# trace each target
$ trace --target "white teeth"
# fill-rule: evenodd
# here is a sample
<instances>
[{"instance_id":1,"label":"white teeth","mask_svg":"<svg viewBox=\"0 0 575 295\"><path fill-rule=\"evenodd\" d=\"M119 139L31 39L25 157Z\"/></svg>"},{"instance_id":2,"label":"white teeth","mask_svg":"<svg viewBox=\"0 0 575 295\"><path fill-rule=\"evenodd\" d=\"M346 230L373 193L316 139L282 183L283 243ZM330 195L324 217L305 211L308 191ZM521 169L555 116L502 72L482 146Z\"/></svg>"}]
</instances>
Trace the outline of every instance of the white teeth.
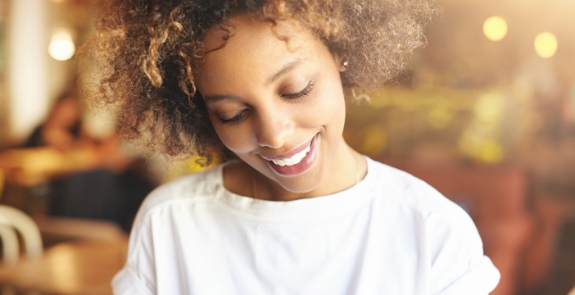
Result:
<instances>
[{"instance_id":1,"label":"white teeth","mask_svg":"<svg viewBox=\"0 0 575 295\"><path fill-rule=\"evenodd\" d=\"M310 150L310 146L307 147L302 151L296 154L289 158L280 159L276 160L272 160L273 163L279 166L292 166L298 164L307 154Z\"/></svg>"}]
</instances>

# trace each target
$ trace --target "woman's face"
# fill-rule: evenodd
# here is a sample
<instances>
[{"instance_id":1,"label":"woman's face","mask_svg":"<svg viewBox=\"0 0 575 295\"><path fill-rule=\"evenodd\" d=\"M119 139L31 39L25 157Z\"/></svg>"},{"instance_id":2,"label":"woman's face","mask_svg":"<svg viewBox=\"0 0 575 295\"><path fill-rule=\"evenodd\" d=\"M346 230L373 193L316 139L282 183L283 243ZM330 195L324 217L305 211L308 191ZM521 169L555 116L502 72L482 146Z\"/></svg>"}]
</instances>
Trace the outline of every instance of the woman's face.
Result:
<instances>
[{"instance_id":1,"label":"woman's face","mask_svg":"<svg viewBox=\"0 0 575 295\"><path fill-rule=\"evenodd\" d=\"M218 28L211 30L203 41L208 52L200 67L197 86L205 101L211 122L224 145L246 163L290 192L307 193L325 188L330 182L326 182L340 166L342 151L346 148L342 136L345 117L345 105L339 70L340 64L323 43L315 38L307 31L290 22L280 22L274 29L270 23L253 21L246 17L235 17L228 20L236 32L226 42L224 47L209 52L211 47L220 47L222 30Z\"/></svg>"}]
</instances>

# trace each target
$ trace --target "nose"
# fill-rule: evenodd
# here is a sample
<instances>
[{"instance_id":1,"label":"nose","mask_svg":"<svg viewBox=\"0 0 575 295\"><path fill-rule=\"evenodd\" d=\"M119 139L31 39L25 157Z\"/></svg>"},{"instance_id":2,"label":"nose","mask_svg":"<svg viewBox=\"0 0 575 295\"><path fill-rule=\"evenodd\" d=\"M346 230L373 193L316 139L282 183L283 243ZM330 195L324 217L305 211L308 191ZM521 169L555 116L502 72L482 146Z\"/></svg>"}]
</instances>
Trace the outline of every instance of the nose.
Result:
<instances>
[{"instance_id":1,"label":"nose","mask_svg":"<svg viewBox=\"0 0 575 295\"><path fill-rule=\"evenodd\" d=\"M283 146L289 138L295 131L295 123L289 111L288 112L276 109L270 109L264 110L259 110L255 115L257 118L255 122L255 135L259 146L271 148L279 148Z\"/></svg>"}]
</instances>

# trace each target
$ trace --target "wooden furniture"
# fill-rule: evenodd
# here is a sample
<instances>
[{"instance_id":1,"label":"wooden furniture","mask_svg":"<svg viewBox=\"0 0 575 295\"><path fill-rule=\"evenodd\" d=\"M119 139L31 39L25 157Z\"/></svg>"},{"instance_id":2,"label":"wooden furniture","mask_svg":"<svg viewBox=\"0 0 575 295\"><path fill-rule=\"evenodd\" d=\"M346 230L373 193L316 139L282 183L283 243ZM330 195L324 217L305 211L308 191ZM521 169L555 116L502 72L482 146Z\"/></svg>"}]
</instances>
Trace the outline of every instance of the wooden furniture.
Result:
<instances>
[{"instance_id":1,"label":"wooden furniture","mask_svg":"<svg viewBox=\"0 0 575 295\"><path fill-rule=\"evenodd\" d=\"M114 275L122 268L125 263L128 243L128 237L113 222L44 216L36 216L35 220L46 245L55 245L45 249L41 257L22 257L17 263L11 264L0 261L0 285L7 294L30 294L34 293L60 295L87 295L96 294L100 295L113 294L110 284ZM0 180L7 180L25 186L30 186L41 183L54 176L93 168L96 162L95 153L85 150L65 153L49 148L37 148L35 149L11 150L0 153ZM0 197L3 182L0 181ZM0 209L7 207L1 205Z\"/></svg>"},{"instance_id":2,"label":"wooden furniture","mask_svg":"<svg viewBox=\"0 0 575 295\"><path fill-rule=\"evenodd\" d=\"M0 198L2 197L4 189L5 177L4 173L2 169L0 169Z\"/></svg>"},{"instance_id":3,"label":"wooden furniture","mask_svg":"<svg viewBox=\"0 0 575 295\"><path fill-rule=\"evenodd\" d=\"M79 218L58 217L50 216L36 216L34 219L41 233L45 247L57 244L57 243L74 241L78 240L99 241L115 241L119 239L128 239L127 234L120 229L118 225L111 221L83 219Z\"/></svg>"},{"instance_id":4,"label":"wooden furniture","mask_svg":"<svg viewBox=\"0 0 575 295\"><path fill-rule=\"evenodd\" d=\"M97 155L94 149L84 148L66 152L60 151L54 148L46 147L38 148L16 149L3 151L0 155L0 169L3 177L10 181L24 185L34 185L45 181L56 175L60 175L78 171L82 171L91 169L97 166Z\"/></svg>"},{"instance_id":5,"label":"wooden furniture","mask_svg":"<svg viewBox=\"0 0 575 295\"><path fill-rule=\"evenodd\" d=\"M43 292L51 294L68 295L101 295L112 294L110 283L113 277L124 265L126 258L128 239L118 239L113 241L80 241L61 243L46 250L41 258L35 259L25 259L15 265L0 265L0 285L9 286L21 292Z\"/></svg>"}]
</instances>

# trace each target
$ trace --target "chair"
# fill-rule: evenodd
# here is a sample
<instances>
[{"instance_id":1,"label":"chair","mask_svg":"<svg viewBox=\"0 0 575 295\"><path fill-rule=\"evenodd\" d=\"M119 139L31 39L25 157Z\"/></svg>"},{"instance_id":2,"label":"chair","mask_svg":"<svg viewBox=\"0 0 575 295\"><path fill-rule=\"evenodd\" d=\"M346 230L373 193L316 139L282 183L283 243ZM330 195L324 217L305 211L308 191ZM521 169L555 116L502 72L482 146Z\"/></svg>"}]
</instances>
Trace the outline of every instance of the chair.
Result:
<instances>
[{"instance_id":1,"label":"chair","mask_svg":"<svg viewBox=\"0 0 575 295\"><path fill-rule=\"evenodd\" d=\"M28 216L19 210L5 205L0 205L0 224L11 227L21 235L24 245L26 255L31 258L37 258L41 256L43 248L40 232L34 221Z\"/></svg>"},{"instance_id":2,"label":"chair","mask_svg":"<svg viewBox=\"0 0 575 295\"><path fill-rule=\"evenodd\" d=\"M5 205L0 205L0 238L2 239L3 251L3 258L5 263L12 264L17 262L19 256L18 237L16 233L19 233L22 238L26 255L31 258L37 258L41 256L43 247L39 229L31 218L19 210ZM0 169L0 196L1 198L4 182L4 174Z\"/></svg>"},{"instance_id":3,"label":"chair","mask_svg":"<svg viewBox=\"0 0 575 295\"><path fill-rule=\"evenodd\" d=\"M18 238L15 231L10 225L0 224L0 238L2 242L3 249L2 256L4 263L9 264L15 264L18 260L19 253L18 242Z\"/></svg>"}]
</instances>

